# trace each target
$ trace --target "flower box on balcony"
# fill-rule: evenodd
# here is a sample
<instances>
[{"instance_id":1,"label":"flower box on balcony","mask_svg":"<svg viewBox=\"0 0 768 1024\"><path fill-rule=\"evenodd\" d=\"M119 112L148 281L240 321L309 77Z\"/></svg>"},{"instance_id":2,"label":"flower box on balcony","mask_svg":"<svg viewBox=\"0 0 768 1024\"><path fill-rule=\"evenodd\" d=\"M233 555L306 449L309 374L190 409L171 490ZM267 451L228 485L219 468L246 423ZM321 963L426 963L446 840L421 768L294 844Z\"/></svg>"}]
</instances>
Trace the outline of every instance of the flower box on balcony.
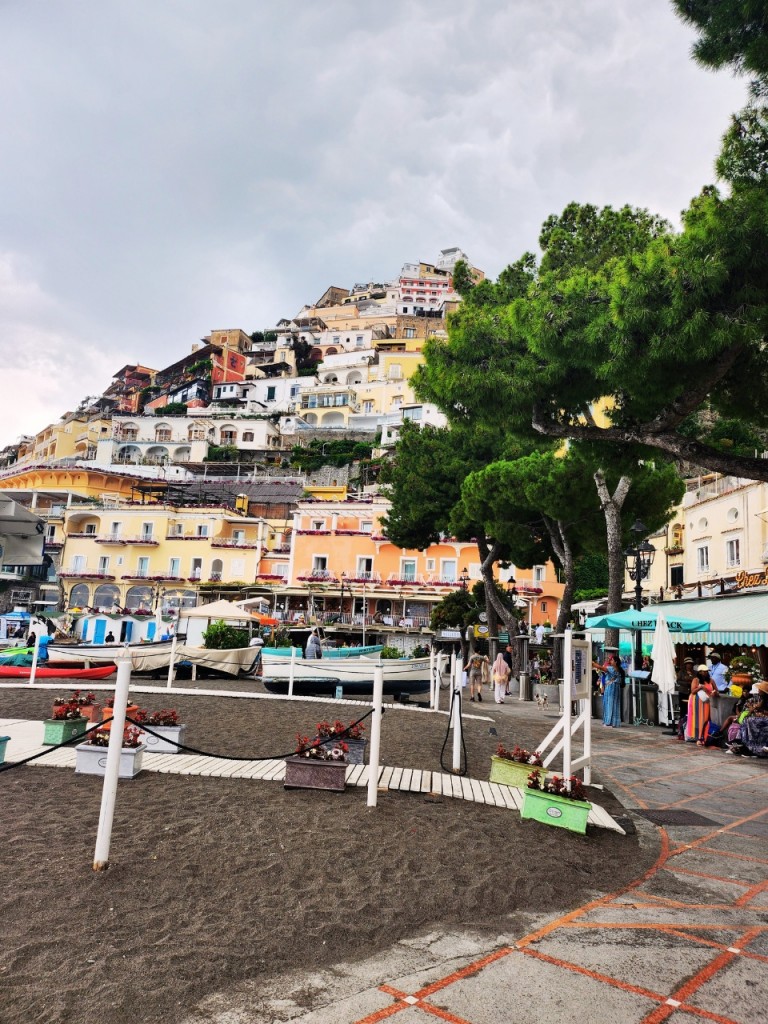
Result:
<instances>
[{"instance_id":1,"label":"flower box on balcony","mask_svg":"<svg viewBox=\"0 0 768 1024\"><path fill-rule=\"evenodd\" d=\"M304 529L300 529L296 532L300 535L330 535L331 531L329 530L320 530Z\"/></svg>"}]
</instances>

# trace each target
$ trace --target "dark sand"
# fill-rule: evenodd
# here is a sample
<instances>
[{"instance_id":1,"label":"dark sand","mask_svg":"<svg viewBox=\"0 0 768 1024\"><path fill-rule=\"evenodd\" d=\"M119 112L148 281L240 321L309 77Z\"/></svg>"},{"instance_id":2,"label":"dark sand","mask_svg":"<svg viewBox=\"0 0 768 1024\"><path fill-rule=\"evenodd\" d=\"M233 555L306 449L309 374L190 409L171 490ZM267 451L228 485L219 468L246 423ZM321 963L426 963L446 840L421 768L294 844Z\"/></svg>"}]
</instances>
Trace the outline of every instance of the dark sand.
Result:
<instances>
[{"instance_id":1,"label":"dark sand","mask_svg":"<svg viewBox=\"0 0 768 1024\"><path fill-rule=\"evenodd\" d=\"M206 996L241 982L270 977L292 968L326 966L371 955L398 940L438 927L469 927L496 935L510 927L510 914L562 911L631 881L650 865L655 852L639 848L637 838L590 828L586 838L518 818L515 813L456 800L401 793L380 794L376 810L365 807L365 789L352 788L341 794L284 789L280 783L142 773L136 780L120 782L108 872L91 871L103 780L60 769L29 766L0 773L0 862L2 869L0 972L0 1020L5 1024L111 1024L179 1022ZM297 732L311 734L318 718L356 717L348 706L202 696L175 696L170 703L165 694L138 697L152 711L172 704L188 724L187 743L215 753L253 757L290 752ZM383 716L382 763L438 770L447 718L394 710ZM499 736L489 735L490 722L465 722L470 776L487 779L496 743L534 745L534 737L508 718L497 724ZM45 718L49 713L53 692L0 689L0 718ZM607 792L598 801L610 811L622 811Z\"/></svg>"}]
</instances>

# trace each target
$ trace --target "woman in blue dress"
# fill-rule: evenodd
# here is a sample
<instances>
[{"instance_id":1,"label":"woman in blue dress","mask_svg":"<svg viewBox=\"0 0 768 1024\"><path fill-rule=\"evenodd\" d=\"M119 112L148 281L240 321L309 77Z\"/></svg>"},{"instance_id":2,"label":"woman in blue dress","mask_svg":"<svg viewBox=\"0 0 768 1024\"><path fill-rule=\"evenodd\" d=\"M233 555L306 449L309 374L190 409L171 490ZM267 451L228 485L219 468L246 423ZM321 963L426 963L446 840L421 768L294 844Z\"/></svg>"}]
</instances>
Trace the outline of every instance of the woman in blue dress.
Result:
<instances>
[{"instance_id":1,"label":"woman in blue dress","mask_svg":"<svg viewBox=\"0 0 768 1024\"><path fill-rule=\"evenodd\" d=\"M621 726L621 673L619 667L618 654L611 653L607 655L606 662L603 666L595 665L602 673L601 685L603 696L603 726L608 727L613 727L617 728Z\"/></svg>"}]
</instances>

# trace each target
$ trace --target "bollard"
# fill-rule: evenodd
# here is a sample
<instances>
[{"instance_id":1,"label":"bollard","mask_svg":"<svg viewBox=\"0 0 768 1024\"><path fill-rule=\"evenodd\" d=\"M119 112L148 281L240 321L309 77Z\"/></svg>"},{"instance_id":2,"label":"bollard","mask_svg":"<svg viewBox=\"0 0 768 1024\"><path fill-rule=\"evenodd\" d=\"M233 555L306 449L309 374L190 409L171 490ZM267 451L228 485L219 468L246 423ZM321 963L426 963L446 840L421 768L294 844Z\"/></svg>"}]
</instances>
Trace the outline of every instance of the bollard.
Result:
<instances>
[{"instance_id":1,"label":"bollard","mask_svg":"<svg viewBox=\"0 0 768 1024\"><path fill-rule=\"evenodd\" d=\"M460 769L462 731L461 708L461 699L463 667L460 658L455 665L453 688L453 695L451 707L451 726L453 730L453 771L457 773Z\"/></svg>"},{"instance_id":2,"label":"bollard","mask_svg":"<svg viewBox=\"0 0 768 1024\"><path fill-rule=\"evenodd\" d=\"M292 644L291 649L291 653L289 675L288 696L292 697L293 695L295 667L296 655L296 649Z\"/></svg>"},{"instance_id":3,"label":"bollard","mask_svg":"<svg viewBox=\"0 0 768 1024\"><path fill-rule=\"evenodd\" d=\"M174 679L175 671L176 650L177 640L175 632L172 637L169 667L167 681L167 687L171 688Z\"/></svg>"},{"instance_id":4,"label":"bollard","mask_svg":"<svg viewBox=\"0 0 768 1024\"><path fill-rule=\"evenodd\" d=\"M434 649L430 647L429 661L430 683L430 708L434 710L436 705L436 692L439 688L435 673L435 656Z\"/></svg>"},{"instance_id":5,"label":"bollard","mask_svg":"<svg viewBox=\"0 0 768 1024\"><path fill-rule=\"evenodd\" d=\"M41 636L36 634L34 647L32 664L30 672L29 683L30 686L34 684L38 664Z\"/></svg>"},{"instance_id":6,"label":"bollard","mask_svg":"<svg viewBox=\"0 0 768 1024\"><path fill-rule=\"evenodd\" d=\"M367 807L375 807L377 802L380 750L383 694L383 668L379 665L374 668L373 705L373 711L370 737L369 760L369 771L367 797Z\"/></svg>"},{"instance_id":7,"label":"bollard","mask_svg":"<svg viewBox=\"0 0 768 1024\"><path fill-rule=\"evenodd\" d=\"M120 657L117 663L117 677L114 698L114 703L103 788L93 867L94 871L106 870L109 865L109 858L111 835L117 791L121 752L132 666L130 658Z\"/></svg>"}]
</instances>

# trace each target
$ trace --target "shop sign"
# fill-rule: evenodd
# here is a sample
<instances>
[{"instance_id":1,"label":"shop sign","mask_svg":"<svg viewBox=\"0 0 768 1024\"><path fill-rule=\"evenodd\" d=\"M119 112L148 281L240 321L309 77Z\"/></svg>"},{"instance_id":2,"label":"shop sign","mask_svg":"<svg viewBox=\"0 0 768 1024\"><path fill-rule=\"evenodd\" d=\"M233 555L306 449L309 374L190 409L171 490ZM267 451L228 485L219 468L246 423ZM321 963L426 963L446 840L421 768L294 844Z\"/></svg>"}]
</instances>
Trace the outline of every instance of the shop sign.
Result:
<instances>
[{"instance_id":1,"label":"shop sign","mask_svg":"<svg viewBox=\"0 0 768 1024\"><path fill-rule=\"evenodd\" d=\"M762 586L768 586L768 568L761 573L752 574L742 570L735 574L735 581L737 589L747 589Z\"/></svg>"}]
</instances>

